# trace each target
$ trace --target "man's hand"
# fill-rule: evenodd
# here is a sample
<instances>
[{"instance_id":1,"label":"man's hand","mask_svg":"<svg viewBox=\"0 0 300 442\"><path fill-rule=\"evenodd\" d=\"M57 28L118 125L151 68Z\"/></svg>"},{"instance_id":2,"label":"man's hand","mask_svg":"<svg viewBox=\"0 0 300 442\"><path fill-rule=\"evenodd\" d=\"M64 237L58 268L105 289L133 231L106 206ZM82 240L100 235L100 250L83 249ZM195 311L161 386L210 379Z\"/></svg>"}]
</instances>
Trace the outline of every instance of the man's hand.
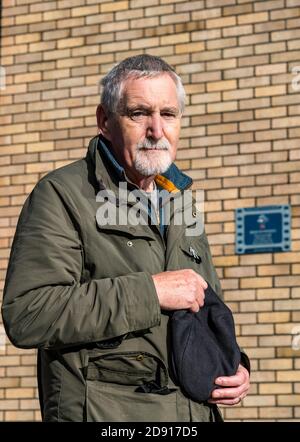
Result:
<instances>
[{"instance_id":1,"label":"man's hand","mask_svg":"<svg viewBox=\"0 0 300 442\"><path fill-rule=\"evenodd\" d=\"M217 378L214 383L221 386L225 388L217 389L213 390L211 398L208 402L213 404L226 405L235 405L241 402L242 398L243 400L247 394L250 387L250 377L249 373L247 369L240 364L236 374L232 376Z\"/></svg>"},{"instance_id":2,"label":"man's hand","mask_svg":"<svg viewBox=\"0 0 300 442\"><path fill-rule=\"evenodd\" d=\"M204 305L204 300L205 296L204 291L208 286L205 280L201 276L191 269L181 269L183 270L171 271L166 271L152 276L161 308L165 310L169 310L188 309L193 312L198 312L200 308Z\"/></svg>"}]
</instances>

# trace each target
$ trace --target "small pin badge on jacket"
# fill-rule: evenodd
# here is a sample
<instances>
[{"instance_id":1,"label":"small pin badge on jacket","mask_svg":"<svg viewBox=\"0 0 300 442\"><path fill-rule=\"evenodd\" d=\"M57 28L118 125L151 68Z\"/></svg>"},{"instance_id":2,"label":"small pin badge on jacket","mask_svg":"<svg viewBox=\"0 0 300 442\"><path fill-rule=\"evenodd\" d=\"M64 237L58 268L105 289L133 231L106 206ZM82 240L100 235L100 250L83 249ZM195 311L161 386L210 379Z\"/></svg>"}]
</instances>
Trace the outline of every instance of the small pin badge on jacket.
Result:
<instances>
[{"instance_id":1,"label":"small pin badge on jacket","mask_svg":"<svg viewBox=\"0 0 300 442\"><path fill-rule=\"evenodd\" d=\"M200 261L201 263L201 258L197 253L194 248L190 246L189 249L190 254L192 255L195 261L199 263Z\"/></svg>"}]
</instances>

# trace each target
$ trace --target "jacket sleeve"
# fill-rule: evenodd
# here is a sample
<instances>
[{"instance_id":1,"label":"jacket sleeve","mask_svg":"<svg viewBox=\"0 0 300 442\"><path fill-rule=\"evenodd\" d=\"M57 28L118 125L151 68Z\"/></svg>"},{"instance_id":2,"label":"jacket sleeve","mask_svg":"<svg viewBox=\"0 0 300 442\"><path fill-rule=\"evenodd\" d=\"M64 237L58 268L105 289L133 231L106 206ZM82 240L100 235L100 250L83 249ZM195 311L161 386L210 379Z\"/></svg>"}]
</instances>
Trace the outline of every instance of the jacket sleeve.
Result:
<instances>
[{"instance_id":1,"label":"jacket sleeve","mask_svg":"<svg viewBox=\"0 0 300 442\"><path fill-rule=\"evenodd\" d=\"M7 335L15 346L23 348L58 348L100 341L123 335L133 331L144 330L160 324L161 313L155 287L151 275L146 272L138 272L114 278L97 279L81 283L81 277L83 266L83 250L79 226L80 222L79 214L69 208L73 205L62 186L54 180L42 179L25 202L18 223L12 247L6 278L2 308L2 315Z\"/></svg>"}]
</instances>

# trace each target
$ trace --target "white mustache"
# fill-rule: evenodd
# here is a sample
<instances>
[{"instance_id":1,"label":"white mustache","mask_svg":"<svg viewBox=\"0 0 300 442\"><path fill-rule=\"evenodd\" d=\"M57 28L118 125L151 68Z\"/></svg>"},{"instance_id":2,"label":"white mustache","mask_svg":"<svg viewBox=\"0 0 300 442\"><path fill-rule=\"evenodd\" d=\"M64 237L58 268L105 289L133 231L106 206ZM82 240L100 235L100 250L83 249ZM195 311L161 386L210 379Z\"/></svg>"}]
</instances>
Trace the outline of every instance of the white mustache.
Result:
<instances>
[{"instance_id":1,"label":"white mustache","mask_svg":"<svg viewBox=\"0 0 300 442\"><path fill-rule=\"evenodd\" d=\"M147 138L145 138L145 139L137 144L137 148L138 150L143 149L150 149L165 150L169 150L170 148L170 144L167 140L163 140L155 141L151 139Z\"/></svg>"}]
</instances>

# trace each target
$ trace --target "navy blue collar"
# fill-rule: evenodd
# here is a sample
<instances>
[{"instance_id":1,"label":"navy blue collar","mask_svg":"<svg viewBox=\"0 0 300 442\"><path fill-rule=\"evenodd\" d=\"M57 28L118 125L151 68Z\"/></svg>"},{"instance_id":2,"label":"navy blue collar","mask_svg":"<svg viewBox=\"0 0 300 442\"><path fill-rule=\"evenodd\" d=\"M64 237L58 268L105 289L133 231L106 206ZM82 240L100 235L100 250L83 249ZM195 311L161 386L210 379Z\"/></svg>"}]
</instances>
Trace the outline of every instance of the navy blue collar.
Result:
<instances>
[{"instance_id":1,"label":"navy blue collar","mask_svg":"<svg viewBox=\"0 0 300 442\"><path fill-rule=\"evenodd\" d=\"M101 150L112 167L114 172L115 172L119 179L124 179L124 173L125 173L124 169L119 163L116 159L111 149L109 149L105 142L106 141L100 134L98 145L98 149L102 149Z\"/></svg>"}]
</instances>

